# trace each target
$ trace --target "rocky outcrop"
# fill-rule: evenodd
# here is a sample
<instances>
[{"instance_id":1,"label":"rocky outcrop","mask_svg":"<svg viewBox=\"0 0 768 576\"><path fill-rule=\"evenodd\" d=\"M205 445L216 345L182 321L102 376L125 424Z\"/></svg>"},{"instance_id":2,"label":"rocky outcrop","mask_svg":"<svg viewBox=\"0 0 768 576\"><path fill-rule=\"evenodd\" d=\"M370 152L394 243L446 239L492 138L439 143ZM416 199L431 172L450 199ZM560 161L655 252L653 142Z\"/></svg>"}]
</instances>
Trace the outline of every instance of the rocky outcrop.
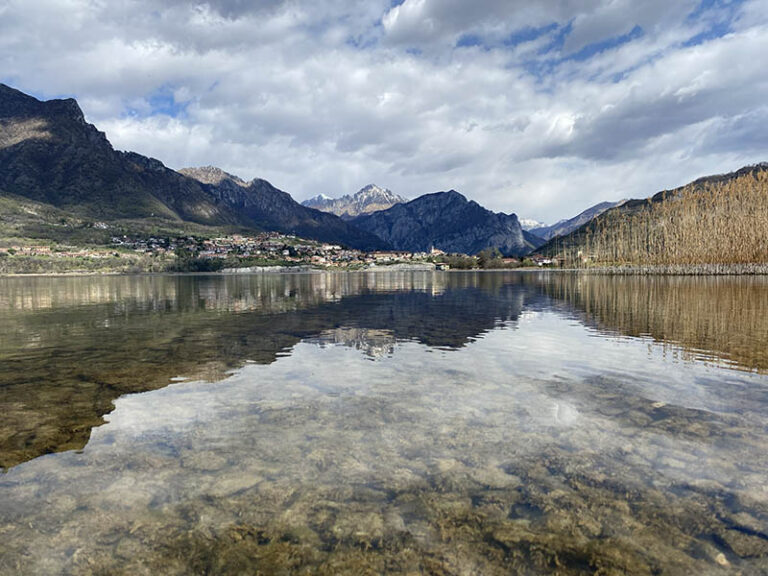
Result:
<instances>
[{"instance_id":1,"label":"rocky outcrop","mask_svg":"<svg viewBox=\"0 0 768 576\"><path fill-rule=\"evenodd\" d=\"M377 236L392 245L395 249L413 251L428 251L433 247L448 252L474 254L488 248L497 248L505 255L519 256L527 253L534 247L522 230L516 215L491 212L473 201L469 201L458 192L452 190L422 196L408 203L395 205L390 209L359 217L351 221L358 227Z\"/></svg>"},{"instance_id":2,"label":"rocky outcrop","mask_svg":"<svg viewBox=\"0 0 768 576\"><path fill-rule=\"evenodd\" d=\"M302 205L335 214L346 220L350 220L361 215L388 209L397 204L404 203L408 200L395 194L391 191L373 184L369 184L353 195L347 195L334 199L321 194L304 201Z\"/></svg>"}]
</instances>

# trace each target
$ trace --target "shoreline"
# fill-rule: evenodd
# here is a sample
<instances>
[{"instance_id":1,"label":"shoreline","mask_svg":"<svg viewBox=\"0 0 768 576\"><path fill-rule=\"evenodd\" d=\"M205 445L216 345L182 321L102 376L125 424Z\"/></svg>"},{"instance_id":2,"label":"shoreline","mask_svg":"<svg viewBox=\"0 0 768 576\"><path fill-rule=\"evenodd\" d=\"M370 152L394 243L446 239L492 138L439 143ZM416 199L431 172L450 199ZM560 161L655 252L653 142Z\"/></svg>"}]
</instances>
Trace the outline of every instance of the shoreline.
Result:
<instances>
[{"instance_id":1,"label":"shoreline","mask_svg":"<svg viewBox=\"0 0 768 576\"><path fill-rule=\"evenodd\" d=\"M756 264L709 264L687 265L623 266L600 266L585 268L528 267L483 269L459 269L439 270L443 272L520 272L571 273L618 276L747 276L768 275L768 263ZM213 272L93 272L88 271L17 273L0 273L0 278L61 277L132 276L223 276L278 274L366 273L409 272L437 272L435 265L430 263L423 264L396 264L385 266L371 266L352 270L346 269L327 269L308 266L278 266L231 268Z\"/></svg>"},{"instance_id":2,"label":"shoreline","mask_svg":"<svg viewBox=\"0 0 768 576\"><path fill-rule=\"evenodd\" d=\"M768 263L752 263L748 264L704 264L686 265L610 266L586 268L556 269L559 270L587 274L625 276L745 276L768 275Z\"/></svg>"}]
</instances>

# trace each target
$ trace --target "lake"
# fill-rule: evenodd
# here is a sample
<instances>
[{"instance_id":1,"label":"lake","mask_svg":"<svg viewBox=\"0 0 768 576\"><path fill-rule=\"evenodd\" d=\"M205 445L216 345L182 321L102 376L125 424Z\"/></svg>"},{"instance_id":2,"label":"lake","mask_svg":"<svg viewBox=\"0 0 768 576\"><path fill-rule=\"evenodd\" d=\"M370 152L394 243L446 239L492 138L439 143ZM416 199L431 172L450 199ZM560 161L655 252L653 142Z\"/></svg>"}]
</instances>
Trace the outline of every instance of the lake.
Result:
<instances>
[{"instance_id":1,"label":"lake","mask_svg":"<svg viewBox=\"0 0 768 576\"><path fill-rule=\"evenodd\" d=\"M512 574L768 574L768 277L627 277L538 272L397 272L334 274L0 278L0 574Z\"/></svg>"}]
</instances>

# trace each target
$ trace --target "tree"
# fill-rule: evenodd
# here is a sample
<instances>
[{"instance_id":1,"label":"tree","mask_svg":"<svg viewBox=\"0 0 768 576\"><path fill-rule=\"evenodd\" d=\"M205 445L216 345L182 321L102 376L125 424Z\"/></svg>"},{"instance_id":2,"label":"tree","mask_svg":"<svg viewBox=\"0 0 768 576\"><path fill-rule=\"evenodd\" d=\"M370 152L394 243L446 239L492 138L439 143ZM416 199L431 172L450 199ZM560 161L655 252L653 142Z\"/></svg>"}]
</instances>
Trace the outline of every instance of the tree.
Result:
<instances>
[{"instance_id":1,"label":"tree","mask_svg":"<svg viewBox=\"0 0 768 576\"><path fill-rule=\"evenodd\" d=\"M175 250L176 261L175 268L178 271L190 271L194 268L193 264L196 258L194 252L184 245L179 245Z\"/></svg>"},{"instance_id":2,"label":"tree","mask_svg":"<svg viewBox=\"0 0 768 576\"><path fill-rule=\"evenodd\" d=\"M486 269L495 268L499 268L503 265L502 259L502 255L497 247L487 248L481 251L478 255L478 263L481 268Z\"/></svg>"}]
</instances>

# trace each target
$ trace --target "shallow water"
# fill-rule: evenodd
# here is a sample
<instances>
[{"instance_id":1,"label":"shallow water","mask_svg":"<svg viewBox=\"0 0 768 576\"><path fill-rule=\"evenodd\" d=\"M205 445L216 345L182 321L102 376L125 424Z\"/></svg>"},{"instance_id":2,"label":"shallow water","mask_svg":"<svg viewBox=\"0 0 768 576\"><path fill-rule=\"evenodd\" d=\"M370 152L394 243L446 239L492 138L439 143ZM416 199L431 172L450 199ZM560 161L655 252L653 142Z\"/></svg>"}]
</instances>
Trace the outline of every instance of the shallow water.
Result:
<instances>
[{"instance_id":1,"label":"shallow water","mask_svg":"<svg viewBox=\"0 0 768 576\"><path fill-rule=\"evenodd\" d=\"M0 574L310 574L422 573L431 574L768 574L768 278L617 278L538 273L391 273L297 275L0 279L0 494Z\"/></svg>"}]
</instances>

